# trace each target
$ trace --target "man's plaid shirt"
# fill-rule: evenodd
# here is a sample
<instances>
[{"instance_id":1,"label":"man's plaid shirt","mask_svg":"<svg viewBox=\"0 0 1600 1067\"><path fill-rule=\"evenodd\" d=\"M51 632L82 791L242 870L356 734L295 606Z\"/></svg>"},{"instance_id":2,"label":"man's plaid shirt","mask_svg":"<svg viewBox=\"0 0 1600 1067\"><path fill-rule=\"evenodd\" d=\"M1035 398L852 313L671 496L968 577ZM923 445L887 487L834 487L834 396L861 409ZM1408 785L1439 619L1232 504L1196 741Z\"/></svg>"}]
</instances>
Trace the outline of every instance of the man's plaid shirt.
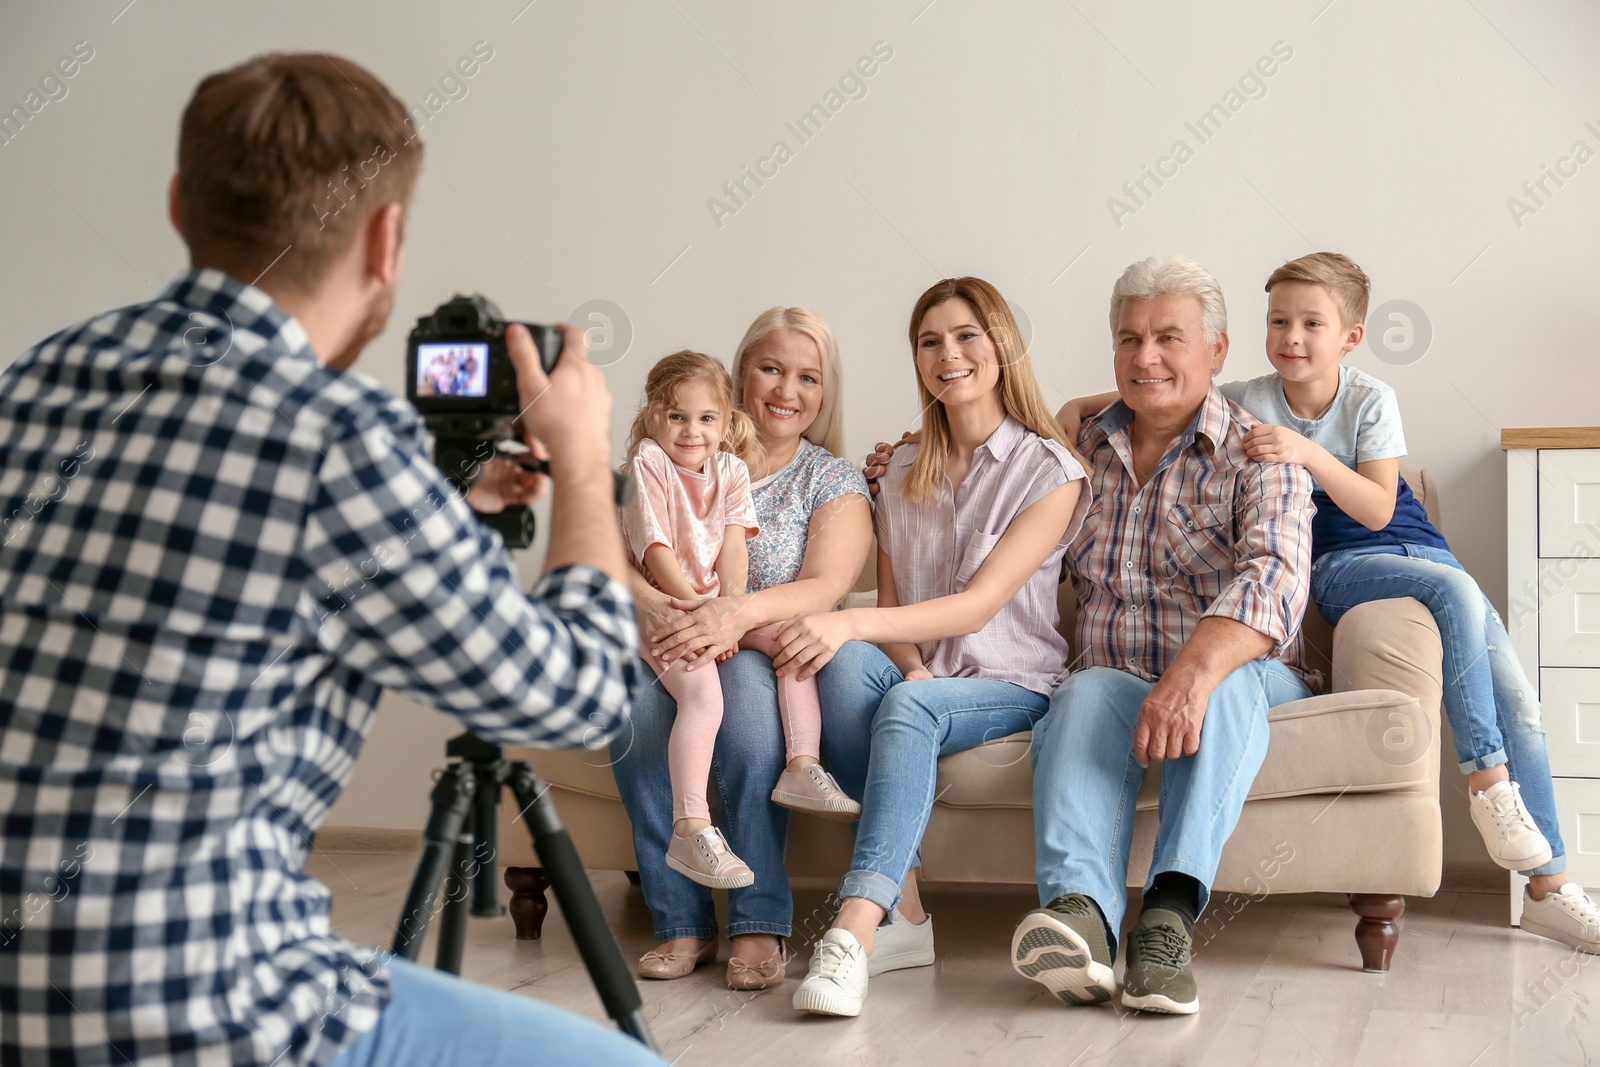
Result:
<instances>
[{"instance_id":1,"label":"man's plaid shirt","mask_svg":"<svg viewBox=\"0 0 1600 1067\"><path fill-rule=\"evenodd\" d=\"M1134 413L1120 400L1083 425L1078 442L1089 463L1093 505L1068 553L1078 604L1075 668L1110 666L1153 682L1165 672L1204 616L1230 618L1274 640L1271 654L1319 688L1320 674L1304 669L1299 630L1310 595L1311 477L1299 464L1257 463L1246 456L1242 439L1258 422L1213 386L1184 434L1175 440L1143 487L1134 478L1130 428Z\"/></svg>"},{"instance_id":2,"label":"man's plaid shirt","mask_svg":"<svg viewBox=\"0 0 1600 1067\"><path fill-rule=\"evenodd\" d=\"M390 990L380 955L330 934L328 890L303 872L312 835L348 780L383 687L443 710L488 741L552 747L600 746L625 723L638 633L626 588L591 567L563 567L524 594L503 542L473 517L430 460L421 423L411 407L361 376L323 367L301 328L261 291L209 270L183 274L155 301L115 311L50 336L0 373L0 1058L5 1064L325 1063L375 1023Z\"/></svg>"}]
</instances>

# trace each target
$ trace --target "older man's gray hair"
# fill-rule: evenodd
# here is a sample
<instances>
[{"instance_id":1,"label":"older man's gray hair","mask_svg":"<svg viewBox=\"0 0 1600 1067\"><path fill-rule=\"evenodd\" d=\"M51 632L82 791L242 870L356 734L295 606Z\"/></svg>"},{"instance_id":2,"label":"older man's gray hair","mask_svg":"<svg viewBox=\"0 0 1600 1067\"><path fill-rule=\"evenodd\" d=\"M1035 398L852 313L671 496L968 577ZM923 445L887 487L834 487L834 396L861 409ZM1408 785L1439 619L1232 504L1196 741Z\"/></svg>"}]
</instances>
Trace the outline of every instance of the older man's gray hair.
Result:
<instances>
[{"instance_id":1,"label":"older man's gray hair","mask_svg":"<svg viewBox=\"0 0 1600 1067\"><path fill-rule=\"evenodd\" d=\"M1208 271L1190 259L1180 256L1152 256L1128 266L1114 286L1110 307L1110 325L1115 339L1121 307L1129 299L1151 299L1170 293L1194 295L1201 301L1204 342L1207 347L1214 346L1227 327L1227 311L1219 283Z\"/></svg>"}]
</instances>

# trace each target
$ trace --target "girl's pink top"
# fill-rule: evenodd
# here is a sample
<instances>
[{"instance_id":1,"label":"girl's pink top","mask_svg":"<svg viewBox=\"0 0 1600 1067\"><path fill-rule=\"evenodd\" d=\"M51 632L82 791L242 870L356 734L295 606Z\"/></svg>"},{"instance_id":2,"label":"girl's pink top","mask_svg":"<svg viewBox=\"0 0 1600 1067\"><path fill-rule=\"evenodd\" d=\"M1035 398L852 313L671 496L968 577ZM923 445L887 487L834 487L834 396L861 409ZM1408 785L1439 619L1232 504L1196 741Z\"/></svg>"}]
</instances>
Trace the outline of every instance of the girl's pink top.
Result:
<instances>
[{"instance_id":1,"label":"girl's pink top","mask_svg":"<svg viewBox=\"0 0 1600 1067\"><path fill-rule=\"evenodd\" d=\"M646 437L631 451L625 465L637 488L634 499L621 510L623 530L633 564L659 587L643 565L644 552L653 544L663 544L672 551L692 588L702 597L719 596L720 582L715 569L727 526L744 527L747 537L757 536L759 529L751 493L749 472L744 462L726 451L715 451L700 473L679 468L656 441Z\"/></svg>"}]
</instances>

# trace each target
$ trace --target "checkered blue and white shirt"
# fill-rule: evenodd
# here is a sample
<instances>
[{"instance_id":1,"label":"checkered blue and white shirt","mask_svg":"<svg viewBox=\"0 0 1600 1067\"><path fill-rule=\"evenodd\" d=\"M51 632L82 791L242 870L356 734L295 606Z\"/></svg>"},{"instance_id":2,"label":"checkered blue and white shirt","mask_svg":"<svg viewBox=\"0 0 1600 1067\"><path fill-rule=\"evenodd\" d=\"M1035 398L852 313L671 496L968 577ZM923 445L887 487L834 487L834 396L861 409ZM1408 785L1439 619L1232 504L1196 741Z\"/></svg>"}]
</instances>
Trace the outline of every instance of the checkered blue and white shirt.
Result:
<instances>
[{"instance_id":1,"label":"checkered blue and white shirt","mask_svg":"<svg viewBox=\"0 0 1600 1067\"><path fill-rule=\"evenodd\" d=\"M156 300L106 314L50 336L0 373L0 1062L30 1064L325 1064L375 1023L390 991L379 955L330 934L328 890L303 872L312 835L348 780L383 687L443 710L488 741L539 746L600 746L626 721L638 632L626 588L591 567L563 567L525 594L501 539L477 521L432 463L415 410L363 377L322 366L301 327L263 292L207 269L183 274Z\"/></svg>"}]
</instances>

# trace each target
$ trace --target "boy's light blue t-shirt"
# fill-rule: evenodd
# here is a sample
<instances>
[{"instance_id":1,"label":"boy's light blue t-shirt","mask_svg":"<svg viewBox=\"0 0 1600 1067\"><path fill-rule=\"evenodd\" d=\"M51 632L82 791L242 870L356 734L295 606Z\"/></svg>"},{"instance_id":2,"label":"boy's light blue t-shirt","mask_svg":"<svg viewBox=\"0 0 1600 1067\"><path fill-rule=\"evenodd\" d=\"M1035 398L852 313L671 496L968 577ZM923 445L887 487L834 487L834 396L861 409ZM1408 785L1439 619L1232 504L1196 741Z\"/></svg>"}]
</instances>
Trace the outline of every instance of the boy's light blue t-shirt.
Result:
<instances>
[{"instance_id":1,"label":"boy's light blue t-shirt","mask_svg":"<svg viewBox=\"0 0 1600 1067\"><path fill-rule=\"evenodd\" d=\"M1284 426L1314 441L1353 470L1358 463L1402 457L1406 452L1397 398L1391 387L1358 369L1346 365L1341 367L1339 388L1329 409L1316 419L1301 419L1292 412L1284 395L1280 377L1275 373L1245 381L1220 384L1220 392L1264 422ZM1312 552L1314 561L1333 551L1410 544L1449 549L1447 545L1402 477L1397 481L1395 510L1387 526L1375 532L1349 516L1316 484L1313 493Z\"/></svg>"},{"instance_id":2,"label":"boy's light blue t-shirt","mask_svg":"<svg viewBox=\"0 0 1600 1067\"><path fill-rule=\"evenodd\" d=\"M1340 384L1333 403L1319 419L1303 419L1294 414L1284 396L1280 376L1274 373L1252 379L1219 384L1219 391L1262 421L1291 428L1324 448L1352 470L1361 462L1403 457L1406 451L1397 397L1390 386L1358 369L1347 365L1340 367Z\"/></svg>"}]
</instances>

